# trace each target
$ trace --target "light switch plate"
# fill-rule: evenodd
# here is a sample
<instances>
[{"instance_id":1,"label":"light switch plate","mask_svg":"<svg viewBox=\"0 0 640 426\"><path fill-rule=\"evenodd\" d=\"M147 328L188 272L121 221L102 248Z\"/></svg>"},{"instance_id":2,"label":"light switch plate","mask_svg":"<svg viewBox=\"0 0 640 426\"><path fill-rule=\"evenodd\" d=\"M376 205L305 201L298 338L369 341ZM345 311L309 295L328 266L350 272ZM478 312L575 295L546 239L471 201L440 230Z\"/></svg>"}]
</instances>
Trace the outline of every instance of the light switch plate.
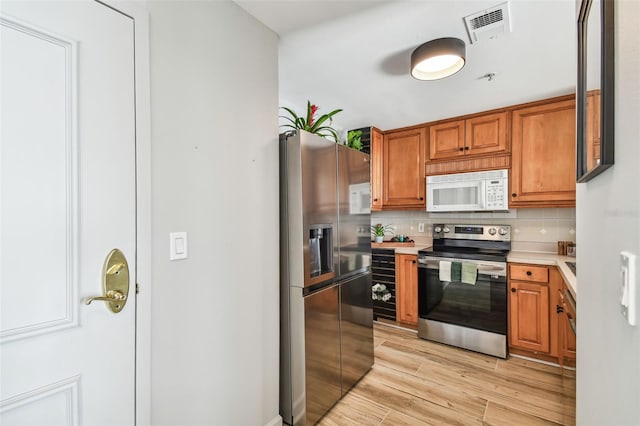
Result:
<instances>
[{"instance_id":1,"label":"light switch plate","mask_svg":"<svg viewBox=\"0 0 640 426\"><path fill-rule=\"evenodd\" d=\"M425 224L421 222L421 223L418 224L418 232L420 233L424 233L425 231Z\"/></svg>"},{"instance_id":2,"label":"light switch plate","mask_svg":"<svg viewBox=\"0 0 640 426\"><path fill-rule=\"evenodd\" d=\"M620 253L620 281L621 279L620 297L621 313L627 320L630 325L635 326L637 322L636 311L637 311L636 304L637 304L636 297L636 256L629 252L624 251Z\"/></svg>"},{"instance_id":3,"label":"light switch plate","mask_svg":"<svg viewBox=\"0 0 640 426\"><path fill-rule=\"evenodd\" d=\"M170 260L187 259L187 232L174 232L170 234Z\"/></svg>"}]
</instances>

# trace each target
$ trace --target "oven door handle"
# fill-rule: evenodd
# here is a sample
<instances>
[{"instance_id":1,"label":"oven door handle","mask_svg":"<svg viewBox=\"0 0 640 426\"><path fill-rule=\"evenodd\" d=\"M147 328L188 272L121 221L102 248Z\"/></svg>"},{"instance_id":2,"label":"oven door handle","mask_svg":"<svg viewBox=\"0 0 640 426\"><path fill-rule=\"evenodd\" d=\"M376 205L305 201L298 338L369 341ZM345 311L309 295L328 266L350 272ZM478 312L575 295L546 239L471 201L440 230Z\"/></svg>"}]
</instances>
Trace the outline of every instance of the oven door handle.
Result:
<instances>
[{"instance_id":1,"label":"oven door handle","mask_svg":"<svg viewBox=\"0 0 640 426\"><path fill-rule=\"evenodd\" d=\"M482 269L488 271L503 271L505 268L501 266L490 265L486 264L477 264L477 266L478 270ZM439 266L439 261L435 261L429 260L425 261L423 260L419 260L419 264L424 265L431 265L440 267Z\"/></svg>"}]
</instances>

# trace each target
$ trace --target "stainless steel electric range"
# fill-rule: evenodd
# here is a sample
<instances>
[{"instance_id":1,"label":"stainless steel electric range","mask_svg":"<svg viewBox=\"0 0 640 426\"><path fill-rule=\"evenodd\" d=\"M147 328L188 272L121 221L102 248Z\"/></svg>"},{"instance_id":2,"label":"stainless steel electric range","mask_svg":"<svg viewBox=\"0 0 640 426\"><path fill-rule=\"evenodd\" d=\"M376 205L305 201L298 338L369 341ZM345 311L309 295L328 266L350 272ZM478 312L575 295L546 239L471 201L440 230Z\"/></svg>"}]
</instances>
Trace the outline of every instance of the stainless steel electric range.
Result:
<instances>
[{"instance_id":1,"label":"stainless steel electric range","mask_svg":"<svg viewBox=\"0 0 640 426\"><path fill-rule=\"evenodd\" d=\"M433 247L419 252L418 288L419 308L418 337L503 358L507 357L507 255L511 247L511 228L506 225L435 224L433 228Z\"/></svg>"}]
</instances>

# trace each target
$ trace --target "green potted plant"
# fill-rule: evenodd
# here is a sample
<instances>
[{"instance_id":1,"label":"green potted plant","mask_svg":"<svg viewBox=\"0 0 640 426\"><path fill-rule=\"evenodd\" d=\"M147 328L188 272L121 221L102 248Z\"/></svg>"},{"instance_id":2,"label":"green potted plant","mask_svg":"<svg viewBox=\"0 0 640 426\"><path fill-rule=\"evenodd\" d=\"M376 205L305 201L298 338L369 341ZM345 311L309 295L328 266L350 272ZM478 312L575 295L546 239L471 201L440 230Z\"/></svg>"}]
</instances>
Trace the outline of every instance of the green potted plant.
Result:
<instances>
[{"instance_id":1,"label":"green potted plant","mask_svg":"<svg viewBox=\"0 0 640 426\"><path fill-rule=\"evenodd\" d=\"M345 144L347 146L350 148L358 150L362 150L363 146L361 141L361 137L363 132L360 130L350 130L347 134L347 140Z\"/></svg>"},{"instance_id":2,"label":"green potted plant","mask_svg":"<svg viewBox=\"0 0 640 426\"><path fill-rule=\"evenodd\" d=\"M342 111L342 109L337 109L316 118L315 115L320 108L314 104L312 104L308 100L306 117L298 116L296 112L289 108L285 107L280 107L284 109L290 116L280 116L290 123L279 126L294 130L300 129L326 138L331 137L337 144L339 140L337 132L334 128L330 126L334 115Z\"/></svg>"},{"instance_id":3,"label":"green potted plant","mask_svg":"<svg viewBox=\"0 0 640 426\"><path fill-rule=\"evenodd\" d=\"M383 242L383 241L385 234L389 233L393 234L392 227L388 225L377 224L371 226L371 231L374 236L375 242L379 243Z\"/></svg>"}]
</instances>

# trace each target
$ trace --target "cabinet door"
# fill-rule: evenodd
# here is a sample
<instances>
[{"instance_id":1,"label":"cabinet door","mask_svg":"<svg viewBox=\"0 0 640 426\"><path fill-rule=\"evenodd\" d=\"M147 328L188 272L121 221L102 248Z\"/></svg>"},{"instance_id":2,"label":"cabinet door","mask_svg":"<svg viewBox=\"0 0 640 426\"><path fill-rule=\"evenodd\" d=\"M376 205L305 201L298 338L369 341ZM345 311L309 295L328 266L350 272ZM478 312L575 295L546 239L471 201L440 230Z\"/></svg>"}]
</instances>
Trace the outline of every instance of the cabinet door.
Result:
<instances>
[{"instance_id":1,"label":"cabinet door","mask_svg":"<svg viewBox=\"0 0 640 426\"><path fill-rule=\"evenodd\" d=\"M374 363L373 313L372 284L371 274L367 273L342 283L340 287L340 313L341 348L342 394L344 395L358 380L364 376Z\"/></svg>"},{"instance_id":2,"label":"cabinet door","mask_svg":"<svg viewBox=\"0 0 640 426\"><path fill-rule=\"evenodd\" d=\"M576 360L576 336L573 331L571 327L567 318L565 318L562 329L563 335L563 343L562 352L565 359Z\"/></svg>"},{"instance_id":3,"label":"cabinet door","mask_svg":"<svg viewBox=\"0 0 640 426\"><path fill-rule=\"evenodd\" d=\"M570 324L569 319L575 322L576 321L575 312L573 308L566 300L563 293L564 285L559 291L559 307L561 307L559 331L561 353L562 361L569 360L575 361L576 357L576 336Z\"/></svg>"},{"instance_id":4,"label":"cabinet door","mask_svg":"<svg viewBox=\"0 0 640 426\"><path fill-rule=\"evenodd\" d=\"M511 346L545 353L549 352L550 346L549 313L549 289L547 285L522 282L510 281L510 322L509 327L510 333L509 338Z\"/></svg>"},{"instance_id":5,"label":"cabinet door","mask_svg":"<svg viewBox=\"0 0 640 426\"><path fill-rule=\"evenodd\" d=\"M371 211L378 211L382 210L383 200L383 158L384 154L383 149L383 135L378 129L372 128L371 131L371 188Z\"/></svg>"},{"instance_id":6,"label":"cabinet door","mask_svg":"<svg viewBox=\"0 0 640 426\"><path fill-rule=\"evenodd\" d=\"M432 160L463 156L465 153L465 120L459 120L431 126L429 128L429 159Z\"/></svg>"},{"instance_id":7,"label":"cabinet door","mask_svg":"<svg viewBox=\"0 0 640 426\"><path fill-rule=\"evenodd\" d=\"M466 128L465 135L465 153L468 155L506 152L508 147L507 140L507 112L492 114L472 118L465 121Z\"/></svg>"},{"instance_id":8,"label":"cabinet door","mask_svg":"<svg viewBox=\"0 0 640 426\"><path fill-rule=\"evenodd\" d=\"M510 207L545 206L555 207L568 206L575 206L576 155L575 150L576 125L575 118L575 100L568 100L515 110L512 117L512 172L510 182L511 190Z\"/></svg>"},{"instance_id":9,"label":"cabinet door","mask_svg":"<svg viewBox=\"0 0 640 426\"><path fill-rule=\"evenodd\" d=\"M383 137L383 208L394 207L409 209L422 209L426 208L425 197L424 154L425 149L425 128L388 133Z\"/></svg>"},{"instance_id":10,"label":"cabinet door","mask_svg":"<svg viewBox=\"0 0 640 426\"><path fill-rule=\"evenodd\" d=\"M417 255L401 254L396 254L396 298L397 320L404 323L416 325L418 320L418 280Z\"/></svg>"}]
</instances>

